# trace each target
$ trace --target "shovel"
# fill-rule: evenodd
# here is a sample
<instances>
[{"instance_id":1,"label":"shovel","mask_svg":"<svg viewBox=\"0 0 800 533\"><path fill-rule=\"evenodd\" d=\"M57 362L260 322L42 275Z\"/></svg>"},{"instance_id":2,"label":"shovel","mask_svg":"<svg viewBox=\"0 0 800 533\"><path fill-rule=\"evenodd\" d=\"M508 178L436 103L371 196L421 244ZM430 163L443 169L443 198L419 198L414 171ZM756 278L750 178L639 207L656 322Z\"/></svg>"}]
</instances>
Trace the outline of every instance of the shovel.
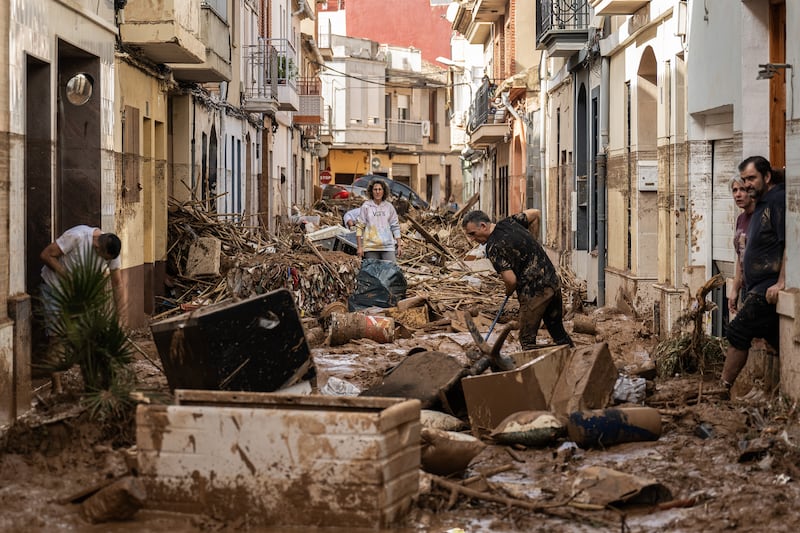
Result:
<instances>
[{"instance_id":1,"label":"shovel","mask_svg":"<svg viewBox=\"0 0 800 533\"><path fill-rule=\"evenodd\" d=\"M507 294L504 300L500 307L498 312L491 325L484 339L485 341L489 341L488 340L500 317L509 298Z\"/></svg>"}]
</instances>

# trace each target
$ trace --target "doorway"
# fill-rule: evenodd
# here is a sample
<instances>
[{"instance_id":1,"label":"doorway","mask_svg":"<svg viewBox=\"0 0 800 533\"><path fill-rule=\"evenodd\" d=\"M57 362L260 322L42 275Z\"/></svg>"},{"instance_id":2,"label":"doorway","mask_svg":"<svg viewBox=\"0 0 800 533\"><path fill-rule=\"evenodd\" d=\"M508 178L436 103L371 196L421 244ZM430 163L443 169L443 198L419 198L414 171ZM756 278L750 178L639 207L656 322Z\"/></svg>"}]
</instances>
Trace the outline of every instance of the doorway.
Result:
<instances>
[{"instance_id":1,"label":"doorway","mask_svg":"<svg viewBox=\"0 0 800 533\"><path fill-rule=\"evenodd\" d=\"M101 184L101 109L100 62L98 58L63 41L58 41L57 111L56 168L55 221L54 236L59 235L69 228L83 224L97 227L101 226L102 189ZM89 96L84 102L82 98L75 99L68 91L68 85L75 79L81 79L82 93Z\"/></svg>"}]
</instances>

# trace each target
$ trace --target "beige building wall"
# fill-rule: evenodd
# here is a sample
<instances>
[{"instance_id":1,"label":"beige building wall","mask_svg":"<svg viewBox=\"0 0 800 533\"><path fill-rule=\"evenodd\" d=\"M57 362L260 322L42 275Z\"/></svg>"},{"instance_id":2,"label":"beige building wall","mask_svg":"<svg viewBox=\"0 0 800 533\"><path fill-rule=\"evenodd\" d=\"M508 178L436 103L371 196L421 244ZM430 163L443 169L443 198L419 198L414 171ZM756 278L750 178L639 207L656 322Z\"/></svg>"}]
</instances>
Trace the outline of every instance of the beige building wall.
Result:
<instances>
[{"instance_id":1,"label":"beige building wall","mask_svg":"<svg viewBox=\"0 0 800 533\"><path fill-rule=\"evenodd\" d=\"M0 33L4 43L0 48L0 212L0 355L0 424L10 420L30 407L29 369L32 346L31 295L39 289L40 250L56 237L58 226L52 206L64 194L55 188L57 143L64 142L61 153L69 157L69 142L75 140L57 131L58 94L63 94L62 84L78 69L87 68L93 72L93 91L90 109L84 116L93 134L91 167L66 170L86 170L92 191L73 191L91 204L91 213L61 213L61 220L72 222L76 217L85 216L108 232L117 230L112 128L114 118L111 110L114 96L113 67L115 29L113 3L76 0L72 2L7 0L0 7ZM41 208L31 213L28 198L44 198ZM28 133L34 127L38 138L29 140ZM68 127L76 124L67 120Z\"/></svg>"},{"instance_id":2,"label":"beige building wall","mask_svg":"<svg viewBox=\"0 0 800 533\"><path fill-rule=\"evenodd\" d=\"M521 0L513 0L508 3L515 9L514 17L516 26L514 47L515 49L515 73L520 72L528 68L537 68L542 56L542 52L536 49L536 43L536 2L528 2Z\"/></svg>"},{"instance_id":3,"label":"beige building wall","mask_svg":"<svg viewBox=\"0 0 800 533\"><path fill-rule=\"evenodd\" d=\"M9 222L8 201L7 191L9 190L10 139L9 108L9 61L8 48L4 43L0 48L0 425L10 422L18 415L14 391L16 387L13 330L14 324L8 317L7 311L9 276L8 265L11 249L8 243L8 235L7 230ZM0 7L0 35L9 35L9 2L1 2ZM27 382L20 385L30 387Z\"/></svg>"},{"instance_id":4,"label":"beige building wall","mask_svg":"<svg viewBox=\"0 0 800 533\"><path fill-rule=\"evenodd\" d=\"M574 146L573 87L569 81L550 90L548 94L544 142L546 142L547 149L545 161L545 200L547 207L545 211L544 242L557 257L572 249L571 214L574 167L573 158Z\"/></svg>"},{"instance_id":5,"label":"beige building wall","mask_svg":"<svg viewBox=\"0 0 800 533\"><path fill-rule=\"evenodd\" d=\"M675 318L674 314L682 307L686 289L683 273L688 250L687 206L688 202L686 131L686 70L683 61L683 44L674 14L675 2L660 0L649 3L649 20L634 22L634 17L612 17L612 35L600 42L601 53L610 57L610 92L609 137L607 172L608 202L608 262L606 272L607 302L645 314L654 313L654 303L661 307L658 314Z\"/></svg>"},{"instance_id":6,"label":"beige building wall","mask_svg":"<svg viewBox=\"0 0 800 533\"><path fill-rule=\"evenodd\" d=\"M116 66L116 87L114 140L118 187L121 192L118 226L118 233L122 242L123 276L128 293L128 322L133 328L146 324L146 316L154 313L154 295L162 295L167 254L167 158L168 98L163 89L164 81L119 59Z\"/></svg>"},{"instance_id":7,"label":"beige building wall","mask_svg":"<svg viewBox=\"0 0 800 533\"><path fill-rule=\"evenodd\" d=\"M786 162L786 192L787 202L786 225L786 290L780 294L778 308L780 316L780 356L781 388L782 392L795 400L800 399L800 200L800 95L787 85ZM800 65L800 6L795 2L786 2L786 62L793 65Z\"/></svg>"}]
</instances>

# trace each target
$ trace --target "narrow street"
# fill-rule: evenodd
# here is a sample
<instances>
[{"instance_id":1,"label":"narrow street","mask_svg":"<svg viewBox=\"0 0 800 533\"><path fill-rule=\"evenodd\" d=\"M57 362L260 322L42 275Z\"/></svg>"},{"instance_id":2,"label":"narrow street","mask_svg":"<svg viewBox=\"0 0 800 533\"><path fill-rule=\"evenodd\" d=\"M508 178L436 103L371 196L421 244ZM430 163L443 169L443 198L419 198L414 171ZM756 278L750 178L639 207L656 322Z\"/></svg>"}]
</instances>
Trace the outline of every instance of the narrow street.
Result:
<instances>
[{"instance_id":1,"label":"narrow street","mask_svg":"<svg viewBox=\"0 0 800 533\"><path fill-rule=\"evenodd\" d=\"M658 440L580 448L563 436L541 447L509 446L484 439L487 445L464 470L444 478L421 472L419 492L407 514L391 529L397 531L447 531L457 527L467 531L692 531L759 530L766 519L774 531L793 531L799 526L790 505L797 496L797 466L800 438L794 404L757 384L741 398L729 402L718 397L719 360L704 373L659 377L649 381L643 405L657 409L663 426ZM132 418L102 423L92 420L80 400L81 376L76 368L64 374L64 393L54 395L47 379L37 381L35 410L2 435L0 462L0 530L161 531L287 531L286 527L272 528L247 513L234 520L196 513L185 515L145 508L128 521L89 525L81 517L80 493L136 469L137 450ZM362 337L334 346L321 339L313 341L311 354L316 372L310 390L324 394L351 394L380 384L389 369L403 362L411 352L441 352L467 365L467 348L475 345L469 333L449 319L417 324L394 342L382 343ZM406 271L429 270L429 275L409 274L407 297L424 296L429 310L445 313L465 303L485 330L500 304L497 274L448 272L446 267L422 267L424 257L437 257L413 227L404 223L409 241ZM651 367L658 342L652 331L652 317L633 317L615 308L586 305L577 311L568 308L567 326L578 348L606 341L616 367L624 375L636 368ZM583 504L577 488L588 467L603 467L644 479L661 487L638 504ZM136 397L150 404L171 403L172 396L162 366L162 358L147 327L133 332ZM499 497L505 504L454 494L436 481L443 478L455 483L477 477L468 488ZM470 247L461 231L449 225L450 236L441 241L462 260ZM353 257L338 251L320 251L330 264L345 264ZM309 244L302 244L281 259L295 264L308 254ZM577 333L573 330L575 316L597 326L594 334ZM503 344L502 353L514 354L521 350L514 330ZM517 316L517 303L510 301L500 318L501 327ZM449 226L426 218L427 232L444 236ZM240 252L237 260L226 262L234 269L248 262L247 254ZM319 322L319 314L304 317L307 333ZM450 284L431 285L431 279L450 279ZM549 339L542 329L539 340L546 346ZM177 283L193 283L189 278L178 278ZM481 289L470 289L476 278ZM540 506L538 512L524 506Z\"/></svg>"},{"instance_id":2,"label":"narrow street","mask_svg":"<svg viewBox=\"0 0 800 533\"><path fill-rule=\"evenodd\" d=\"M800 60L800 0L9 0L0 2L0 531L304 531L509 532L792 531L800 530L800 126L800 93L794 80Z\"/></svg>"}]
</instances>

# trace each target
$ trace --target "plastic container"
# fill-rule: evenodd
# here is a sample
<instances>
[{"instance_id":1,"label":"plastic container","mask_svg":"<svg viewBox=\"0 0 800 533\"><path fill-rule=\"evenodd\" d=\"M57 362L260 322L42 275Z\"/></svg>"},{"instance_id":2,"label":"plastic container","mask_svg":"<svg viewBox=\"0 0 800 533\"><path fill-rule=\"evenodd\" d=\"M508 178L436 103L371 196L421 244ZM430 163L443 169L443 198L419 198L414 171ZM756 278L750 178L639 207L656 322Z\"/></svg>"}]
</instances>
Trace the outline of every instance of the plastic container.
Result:
<instances>
[{"instance_id":1,"label":"plastic container","mask_svg":"<svg viewBox=\"0 0 800 533\"><path fill-rule=\"evenodd\" d=\"M333 250L341 251L346 253L350 255L357 255L357 245L355 241L351 241L348 235L339 235L335 238L335 242L333 246ZM353 239L354 237L354 233L353 231Z\"/></svg>"},{"instance_id":2,"label":"plastic container","mask_svg":"<svg viewBox=\"0 0 800 533\"><path fill-rule=\"evenodd\" d=\"M647 441L657 440L660 436L662 431L661 418L657 409L646 407L624 407L622 408L609 408L600 410L580 411L570 414L567 426L569 438L582 447L603 447L626 442Z\"/></svg>"},{"instance_id":3,"label":"plastic container","mask_svg":"<svg viewBox=\"0 0 800 533\"><path fill-rule=\"evenodd\" d=\"M313 232L311 232L306 234L306 238L312 241L317 242L326 239L335 239L336 236L346 234L350 231L341 226L329 226Z\"/></svg>"}]
</instances>

